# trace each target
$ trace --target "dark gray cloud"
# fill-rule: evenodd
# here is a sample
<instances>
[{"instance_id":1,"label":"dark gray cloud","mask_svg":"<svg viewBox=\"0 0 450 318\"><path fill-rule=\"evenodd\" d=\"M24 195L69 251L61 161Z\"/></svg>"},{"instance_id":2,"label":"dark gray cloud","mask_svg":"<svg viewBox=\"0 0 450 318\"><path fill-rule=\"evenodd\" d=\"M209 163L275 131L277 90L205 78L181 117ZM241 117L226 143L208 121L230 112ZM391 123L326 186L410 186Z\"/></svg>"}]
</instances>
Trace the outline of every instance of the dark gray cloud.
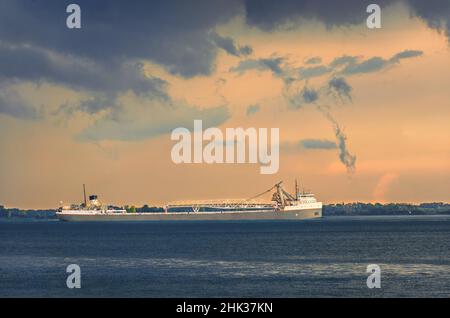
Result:
<instances>
[{"instance_id":1,"label":"dark gray cloud","mask_svg":"<svg viewBox=\"0 0 450 318\"><path fill-rule=\"evenodd\" d=\"M248 106L246 111L246 115L249 116L256 113L260 111L260 105L256 104Z\"/></svg>"},{"instance_id":2,"label":"dark gray cloud","mask_svg":"<svg viewBox=\"0 0 450 318\"><path fill-rule=\"evenodd\" d=\"M302 96L304 102L308 104L311 103L313 103L318 100L319 96L318 92L314 89L312 88L308 88L306 85L301 92L301 96Z\"/></svg>"},{"instance_id":3,"label":"dark gray cloud","mask_svg":"<svg viewBox=\"0 0 450 318\"><path fill-rule=\"evenodd\" d=\"M305 84L301 90L299 90L292 94L287 93L287 90L285 94L289 102L289 107L293 109L299 109L303 107L303 106L307 104L312 104L319 100L320 94L318 93L320 92L315 89L310 87L305 83Z\"/></svg>"},{"instance_id":4,"label":"dark gray cloud","mask_svg":"<svg viewBox=\"0 0 450 318\"><path fill-rule=\"evenodd\" d=\"M87 113L93 114L105 109L119 108L120 106L116 101L116 100L115 96L101 95L95 95L90 98L86 99L80 101L79 107L77 107L77 109Z\"/></svg>"},{"instance_id":5,"label":"dark gray cloud","mask_svg":"<svg viewBox=\"0 0 450 318\"><path fill-rule=\"evenodd\" d=\"M300 79L307 79L319 76L321 76L328 73L332 71L332 69L326 66L320 65L318 66L304 67L300 67L298 70L300 74Z\"/></svg>"},{"instance_id":6,"label":"dark gray cloud","mask_svg":"<svg viewBox=\"0 0 450 318\"><path fill-rule=\"evenodd\" d=\"M299 67L300 79L306 79L327 74L332 72L343 75L351 75L376 72L382 70L391 65L399 63L403 59L421 56L423 52L419 50L406 50L396 54L388 59L376 56L361 61L361 57L344 55L336 58L327 66L322 65L310 67ZM342 84L338 81L337 82L333 82L330 84ZM345 88L345 85L340 87Z\"/></svg>"},{"instance_id":7,"label":"dark gray cloud","mask_svg":"<svg viewBox=\"0 0 450 318\"><path fill-rule=\"evenodd\" d=\"M398 63L401 59L417 57L422 55L423 53L422 51L418 50L406 50L395 54L392 58L391 56L390 62L394 63Z\"/></svg>"},{"instance_id":8,"label":"dark gray cloud","mask_svg":"<svg viewBox=\"0 0 450 318\"><path fill-rule=\"evenodd\" d=\"M270 31L282 28L287 28L297 24L303 19L320 21L330 28L350 25L365 24L367 17L366 9L369 4L375 3L379 5L382 9L391 4L402 3L407 5L411 11L411 15L423 19L430 27L445 33L450 40L450 1L446 0L380 0L376 1L368 0L345 0L341 1L319 0L280 0L276 1L268 0L245 0L246 16L246 21L250 26L254 26L266 31Z\"/></svg>"},{"instance_id":9,"label":"dark gray cloud","mask_svg":"<svg viewBox=\"0 0 450 318\"><path fill-rule=\"evenodd\" d=\"M253 70L264 71L269 70L275 75L280 77L284 75L283 64L286 60L282 57L272 57L268 58L254 59L241 60L237 66L230 68L230 72L236 72L242 74L248 71Z\"/></svg>"},{"instance_id":10,"label":"dark gray cloud","mask_svg":"<svg viewBox=\"0 0 450 318\"><path fill-rule=\"evenodd\" d=\"M249 60L240 61L238 65L234 67L231 67L229 71L234 72L241 74L245 73L246 71L253 70L257 70L262 71L267 69L259 60L251 59L247 59Z\"/></svg>"},{"instance_id":11,"label":"dark gray cloud","mask_svg":"<svg viewBox=\"0 0 450 318\"><path fill-rule=\"evenodd\" d=\"M339 65L345 65L343 69L339 71L340 74L347 75L352 75L364 73L370 73L380 71L391 65L399 63L403 59L414 58L423 55L423 52L419 50L405 50L398 53L388 59L385 59L381 57L372 57L366 60L359 62L359 58L345 56L340 58L340 61L335 59L332 63Z\"/></svg>"},{"instance_id":12,"label":"dark gray cloud","mask_svg":"<svg viewBox=\"0 0 450 318\"><path fill-rule=\"evenodd\" d=\"M352 93L352 88L348 83L345 78L341 77L334 77L328 81L328 92L336 98L338 98L342 100L346 98L351 101L352 100L351 91Z\"/></svg>"},{"instance_id":13,"label":"dark gray cloud","mask_svg":"<svg viewBox=\"0 0 450 318\"><path fill-rule=\"evenodd\" d=\"M194 4L182 0L160 1L134 1L132 5L122 0L98 1L81 0L77 1L82 11L82 29L72 31L65 26L66 15L65 10L70 1L38 0L34 1L20 0L2 0L0 14L0 41L17 45L24 44L66 54L87 58L109 66L120 64L125 60L151 60L166 67L170 72L187 77L203 74L210 74L214 66L216 47L209 39L208 34L217 24L224 23L239 13L243 5L237 0L199 0Z\"/></svg>"},{"instance_id":14,"label":"dark gray cloud","mask_svg":"<svg viewBox=\"0 0 450 318\"><path fill-rule=\"evenodd\" d=\"M62 104L55 110L49 113L52 115L56 115L57 116L61 115L68 119L74 114L78 112L83 112L91 115L97 113L101 111L106 111L110 119L112 119L118 114L122 112L126 111L126 107L120 103L118 101L116 94L107 94L98 93L94 94L91 94L85 98L78 100L80 101L68 103L68 102Z\"/></svg>"},{"instance_id":15,"label":"dark gray cloud","mask_svg":"<svg viewBox=\"0 0 450 318\"><path fill-rule=\"evenodd\" d=\"M450 1L444 0L407 0L411 10L412 14L424 20L430 28L432 28L444 33L450 41Z\"/></svg>"},{"instance_id":16,"label":"dark gray cloud","mask_svg":"<svg viewBox=\"0 0 450 318\"><path fill-rule=\"evenodd\" d=\"M308 149L324 149L322 150L336 149L337 147L336 143L332 141L324 139L305 139L300 141L300 145L301 144L303 148Z\"/></svg>"},{"instance_id":17,"label":"dark gray cloud","mask_svg":"<svg viewBox=\"0 0 450 318\"><path fill-rule=\"evenodd\" d=\"M330 67L333 68L337 68L343 65L353 64L357 62L358 58L359 57L353 56L344 55L336 58L330 63Z\"/></svg>"},{"instance_id":18,"label":"dark gray cloud","mask_svg":"<svg viewBox=\"0 0 450 318\"><path fill-rule=\"evenodd\" d=\"M238 57L243 56L249 55L254 51L251 47L247 45L243 46L238 46L235 42L231 37L224 37L214 32L211 33L211 38L214 43L219 47L226 51L228 54L233 55Z\"/></svg>"},{"instance_id":19,"label":"dark gray cloud","mask_svg":"<svg viewBox=\"0 0 450 318\"><path fill-rule=\"evenodd\" d=\"M170 72L187 77L210 74L214 68L214 62L218 46L231 54L251 54L251 46L238 47L231 38L218 37L212 42L209 34L219 24L224 23L244 12L248 25L270 30L290 21L296 21L300 17L320 20L331 26L364 22L367 14L364 8L373 1L358 0L336 1L320 0L283 0L279 1L251 0L198 0L194 4L182 0L134 1L132 5L122 0L98 1L81 0L77 1L82 10L82 30L70 30L65 27L65 8L71 1L39 0L2 0L0 10L0 42L18 46L23 45L88 59L110 70L122 65L124 61L149 60L162 65ZM433 0L429 1L408 0L412 13L422 18L432 27L443 29L448 28L449 6L448 1ZM376 1L382 6L394 2L394 0ZM15 64L19 64L19 59L15 59Z\"/></svg>"},{"instance_id":20,"label":"dark gray cloud","mask_svg":"<svg viewBox=\"0 0 450 318\"><path fill-rule=\"evenodd\" d=\"M142 63L133 62L125 63L118 65L112 69L106 67L106 65L100 64L87 59L76 58L72 56L60 55L38 48L26 46L6 46L0 44L0 81L7 82L27 81L42 82L48 82L56 84L64 85L73 89L80 90L98 91L112 93L116 93L131 90L140 95L158 96L162 98L166 98L165 89L166 82L158 78L144 76Z\"/></svg>"},{"instance_id":21,"label":"dark gray cloud","mask_svg":"<svg viewBox=\"0 0 450 318\"><path fill-rule=\"evenodd\" d=\"M261 59L259 60L262 65L271 70L274 74L279 75L281 76L283 73L282 64L284 60L284 58L278 57L276 58L267 58Z\"/></svg>"},{"instance_id":22,"label":"dark gray cloud","mask_svg":"<svg viewBox=\"0 0 450 318\"><path fill-rule=\"evenodd\" d=\"M33 1L19 0L2 0L0 4L0 85L16 84L21 82L48 83L65 86L91 95L77 105L64 103L55 114L65 113L69 115L76 111L95 113L104 109L111 109L113 113L126 110L117 101L118 96L128 91L132 91L141 97L164 100L169 106L172 102L166 92L167 82L158 78L144 75L142 61L151 61L162 66L171 73L186 77L209 74L213 71L218 48L222 48L231 54L236 53L247 56L252 51L250 46L236 46L231 38L216 37L214 42L210 36L213 29L219 24L224 23L241 12L242 4L237 0L198 0L195 5L182 0L160 1L136 1L131 5L121 0L101 1L78 0L82 14L82 28L71 30L66 27L66 6L72 1L40 0ZM34 117L32 109L19 103L17 98L10 102L11 98L3 96L0 111L16 117Z\"/></svg>"},{"instance_id":23,"label":"dark gray cloud","mask_svg":"<svg viewBox=\"0 0 450 318\"><path fill-rule=\"evenodd\" d=\"M246 20L249 25L258 27L263 30L269 31L299 23L301 19L317 20L323 22L329 27L365 23L367 17L366 6L374 2L369 0L350 0L340 1L318 0L281 0L277 1L267 0L248 0L245 2L246 8ZM389 0L379 0L375 2L383 7L387 4L394 2Z\"/></svg>"},{"instance_id":24,"label":"dark gray cloud","mask_svg":"<svg viewBox=\"0 0 450 318\"><path fill-rule=\"evenodd\" d=\"M285 142L280 145L281 150L286 153L290 153L292 154L312 150L332 150L337 149L337 144L333 141L325 139L303 139L296 142Z\"/></svg>"},{"instance_id":25,"label":"dark gray cloud","mask_svg":"<svg viewBox=\"0 0 450 318\"><path fill-rule=\"evenodd\" d=\"M363 61L359 63L353 63L349 64L342 70L341 74L350 75L352 75L360 73L368 73L378 71L382 69L387 65L387 61L380 57L373 57L371 58Z\"/></svg>"}]
</instances>

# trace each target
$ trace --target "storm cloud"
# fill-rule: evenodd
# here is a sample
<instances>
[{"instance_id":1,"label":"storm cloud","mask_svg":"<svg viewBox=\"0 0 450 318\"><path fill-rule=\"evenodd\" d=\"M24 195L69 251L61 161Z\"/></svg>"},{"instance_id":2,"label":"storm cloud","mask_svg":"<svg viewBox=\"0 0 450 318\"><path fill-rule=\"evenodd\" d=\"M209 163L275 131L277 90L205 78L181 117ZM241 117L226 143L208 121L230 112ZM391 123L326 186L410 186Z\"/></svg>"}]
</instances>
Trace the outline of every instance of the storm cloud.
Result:
<instances>
[{"instance_id":1,"label":"storm cloud","mask_svg":"<svg viewBox=\"0 0 450 318\"><path fill-rule=\"evenodd\" d=\"M319 21L325 24L327 28L364 24L367 17L366 9L368 5L374 3L374 1L366 0L351 0L341 1L319 0L281 0L277 1L265 0L247 0L245 3L245 12L248 25L259 28L265 31L269 31L290 28L306 20L312 20ZM389 5L401 3L405 5L409 8L412 17L416 17L425 21L429 27L444 33L450 39L450 2L446 0L379 0L375 2L383 9Z\"/></svg>"},{"instance_id":2,"label":"storm cloud","mask_svg":"<svg viewBox=\"0 0 450 318\"><path fill-rule=\"evenodd\" d=\"M379 71L404 59L419 56L421 51L407 50L396 54L389 58L373 57L363 60L358 57L346 56L337 58L328 65L321 65L321 58L317 56L308 59L302 67L292 70L286 66L286 58L273 55L266 58L248 59L253 50L251 46L239 43L230 37L219 34L216 28L238 17L243 17L247 26L269 31L293 25L305 19L322 21L329 27L364 23L367 14L365 10L370 1L351 0L338 3L324 0L286 0L276 1L254 0L198 0L194 4L184 0L156 1L134 1L133 5L121 0L100 1L78 0L82 13L82 29L70 29L66 27L66 7L71 1L25 0L2 0L0 6L0 112L19 118L39 118L36 105L32 108L20 95L5 91L2 87L27 82L39 84L48 82L82 92L89 96L80 101L77 109L92 115L102 110L124 108L117 100L120 95L131 92L140 97L165 102L170 106L174 104L167 92L168 81L145 72L144 67L146 62L154 63L174 75L188 79L193 77L211 75L215 70L217 53L222 50L233 56L245 59L229 70L240 73L250 70L267 71L284 80L286 85L292 82L329 74L336 75L340 77ZM419 0L405 0L414 16L421 18L432 28L448 33L449 3L441 1L427 1L425 5ZM316 103L320 92L310 89L302 91L300 96L303 103ZM350 90L343 85L331 87L343 96L350 96ZM383 7L396 1L384 0L376 2ZM71 106L60 108L66 111ZM218 114L220 120L226 117Z\"/></svg>"},{"instance_id":3,"label":"storm cloud","mask_svg":"<svg viewBox=\"0 0 450 318\"><path fill-rule=\"evenodd\" d=\"M146 72L144 66L147 61L160 66L170 73L186 78L210 74L214 71L217 52L224 49L228 54L243 56L251 54L252 47L238 45L232 38L221 36L213 32L214 28L234 17L240 12L242 5L241 1L218 0L214 1L200 0L194 5L185 1L136 1L132 5L120 0L102 1L77 0L82 12L82 29L70 29L66 27L66 7L70 1L47 1L5 0L0 3L0 112L14 117L34 119L39 118L36 105L30 107L19 95L4 91L3 87L25 83L47 83L66 87L81 93L83 97L78 103L70 102L62 105L51 114L69 116L78 111L94 114L107 109L106 116L99 119L79 135L80 140L120 139L125 140L148 138L167 131L168 127L198 118L220 123L228 118L227 106L207 108L188 105L173 100L167 93L167 82ZM150 118L142 121L142 114L133 113L132 107L119 102L120 96L130 92L144 100L150 110L144 115ZM165 105L162 109L158 109L160 116L173 116L175 120L157 121L156 112L152 113L153 102Z\"/></svg>"},{"instance_id":4,"label":"storm cloud","mask_svg":"<svg viewBox=\"0 0 450 318\"><path fill-rule=\"evenodd\" d=\"M47 82L60 85L63 85L76 90L82 90L109 92L113 92L118 93L130 90L139 95L144 94L161 97L162 98L166 97L164 90L166 82L158 78L145 76L143 72L143 66L141 63L131 62L118 65L114 68L110 69L106 65L86 59L77 58L72 56L62 55L42 49L26 46L6 46L0 44L0 81L7 82L29 81L38 82Z\"/></svg>"},{"instance_id":5,"label":"storm cloud","mask_svg":"<svg viewBox=\"0 0 450 318\"><path fill-rule=\"evenodd\" d=\"M429 27L437 30L444 33L447 37L450 43L450 1L442 0L430 0L426 1L420 0L408 0L408 4L409 4L412 15L414 15L425 21Z\"/></svg>"},{"instance_id":6,"label":"storm cloud","mask_svg":"<svg viewBox=\"0 0 450 318\"><path fill-rule=\"evenodd\" d=\"M365 23L367 17L366 6L374 2L373 1L361 0L332 1L326 0L282 0L278 1L264 0L248 0L245 2L246 8L246 20L249 25L254 26L266 31L270 31L278 29L287 28L294 24L298 24L303 19L322 21L327 27ZM387 4L394 2L389 0L380 0L376 3L383 7Z\"/></svg>"},{"instance_id":7,"label":"storm cloud","mask_svg":"<svg viewBox=\"0 0 450 318\"><path fill-rule=\"evenodd\" d=\"M193 5L187 1L180 0L162 1L135 1L132 6L121 0L101 1L77 0L82 10L82 28L78 30L71 30L65 27L65 9L70 1L51 1L3 0L0 8L0 42L17 46L26 45L36 49L44 48L49 51L88 59L109 69L122 65L125 61L150 60L165 67L169 72L186 77L201 75L209 75L213 71L218 47L235 56L251 54L252 50L250 46L238 46L232 38L221 36L212 31L218 25L225 23L244 13L246 24L266 30L271 30L285 23L296 21L300 18L316 19L330 26L363 23L367 14L365 10L370 1L351 0L339 2L323 0L285 0L277 1L255 0L199 0ZM425 20L431 27L448 31L449 2L436 0L429 1L407 0L412 13ZM397 1L391 0L377 1L382 7ZM21 60L16 58L13 65L19 65Z\"/></svg>"},{"instance_id":8,"label":"storm cloud","mask_svg":"<svg viewBox=\"0 0 450 318\"><path fill-rule=\"evenodd\" d=\"M0 40L5 43L24 44L34 47L90 59L111 66L121 65L124 60L149 60L162 65L172 73L187 77L210 74L213 70L217 47L209 40L209 31L218 24L226 22L239 13L240 1L217 0L213 1L199 0L195 5L183 0L167 1L135 1L133 5L121 0L102 1L83 0L77 1L82 10L82 28L78 30L70 30L65 25L66 16L65 11L68 1L48 1L4 0L1 5L0 16Z\"/></svg>"}]
</instances>

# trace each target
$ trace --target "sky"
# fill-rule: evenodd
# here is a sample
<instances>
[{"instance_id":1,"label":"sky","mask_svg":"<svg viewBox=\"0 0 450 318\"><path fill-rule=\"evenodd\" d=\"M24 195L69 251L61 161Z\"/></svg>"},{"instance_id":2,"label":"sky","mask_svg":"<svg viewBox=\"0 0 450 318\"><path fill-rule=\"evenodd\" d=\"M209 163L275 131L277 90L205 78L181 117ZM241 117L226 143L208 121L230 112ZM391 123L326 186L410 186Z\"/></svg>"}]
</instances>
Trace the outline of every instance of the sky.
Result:
<instances>
[{"instance_id":1,"label":"sky","mask_svg":"<svg viewBox=\"0 0 450 318\"><path fill-rule=\"evenodd\" d=\"M381 8L382 28L368 29L366 6L374 1L287 1L218 0L210 1L135 1L132 6L123 1L46 1L0 0L0 204L10 207L31 208L51 208L82 200L82 183L105 202L120 205L159 205L172 200L234 198L249 198L284 179L286 189L292 191L296 177L302 189L312 190L323 203L360 202L449 202L450 183L450 1L392 0L375 1ZM195 119L202 119L205 127L232 128L280 128L280 166L277 174L260 174L260 164L175 164L170 157L175 142L170 139L172 130L179 127L191 128ZM75 2L81 7L81 29L68 29L66 6Z\"/></svg>"}]
</instances>

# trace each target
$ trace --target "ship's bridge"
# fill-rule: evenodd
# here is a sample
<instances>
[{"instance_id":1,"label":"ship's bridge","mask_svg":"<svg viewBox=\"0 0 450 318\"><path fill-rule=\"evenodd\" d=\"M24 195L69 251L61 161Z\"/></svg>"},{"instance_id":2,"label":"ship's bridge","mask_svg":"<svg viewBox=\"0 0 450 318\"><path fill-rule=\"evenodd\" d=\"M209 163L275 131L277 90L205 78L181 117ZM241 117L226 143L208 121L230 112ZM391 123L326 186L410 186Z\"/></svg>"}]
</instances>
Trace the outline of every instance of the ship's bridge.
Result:
<instances>
[{"instance_id":1,"label":"ship's bridge","mask_svg":"<svg viewBox=\"0 0 450 318\"><path fill-rule=\"evenodd\" d=\"M297 199L300 203L316 203L317 201L313 193L301 193L303 194L298 194Z\"/></svg>"}]
</instances>

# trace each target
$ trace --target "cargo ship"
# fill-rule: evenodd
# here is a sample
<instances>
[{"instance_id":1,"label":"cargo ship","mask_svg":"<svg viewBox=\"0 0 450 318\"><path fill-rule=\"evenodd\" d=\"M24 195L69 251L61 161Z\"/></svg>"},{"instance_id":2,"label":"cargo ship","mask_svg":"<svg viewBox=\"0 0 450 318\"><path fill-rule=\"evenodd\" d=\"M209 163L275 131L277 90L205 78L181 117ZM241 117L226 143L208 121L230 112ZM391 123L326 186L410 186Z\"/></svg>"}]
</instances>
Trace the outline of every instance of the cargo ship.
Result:
<instances>
[{"instance_id":1,"label":"cargo ship","mask_svg":"<svg viewBox=\"0 0 450 318\"><path fill-rule=\"evenodd\" d=\"M102 204L96 195L90 195L87 202L85 189L83 185L84 195L84 204L65 206L59 208L56 214L59 219L64 221L167 221L211 220L298 220L318 218L322 217L322 202L318 202L313 194L309 192L299 192L296 181L294 196L283 189L281 181L269 189L249 199L235 199L188 201L178 201L167 203L162 212L130 212L125 209ZM272 201L262 201L257 198L272 191Z\"/></svg>"}]
</instances>

